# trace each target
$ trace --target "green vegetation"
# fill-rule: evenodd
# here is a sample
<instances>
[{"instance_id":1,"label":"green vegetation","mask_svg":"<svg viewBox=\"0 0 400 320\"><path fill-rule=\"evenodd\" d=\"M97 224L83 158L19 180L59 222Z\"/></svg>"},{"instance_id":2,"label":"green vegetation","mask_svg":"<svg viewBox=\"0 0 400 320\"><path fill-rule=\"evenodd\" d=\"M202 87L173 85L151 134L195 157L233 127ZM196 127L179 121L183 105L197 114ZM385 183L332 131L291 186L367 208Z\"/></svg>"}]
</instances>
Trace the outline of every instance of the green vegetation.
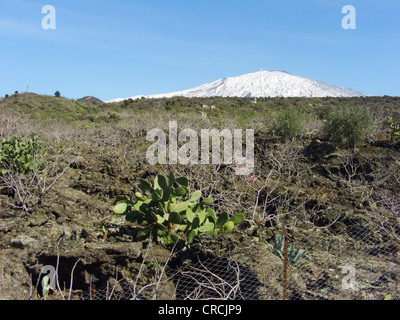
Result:
<instances>
[{"instance_id":1,"label":"green vegetation","mask_svg":"<svg viewBox=\"0 0 400 320\"><path fill-rule=\"evenodd\" d=\"M87 118L92 122L96 122L94 123L103 122L112 122L116 121L121 120L122 116L119 113L115 112L108 112L107 114L91 115Z\"/></svg>"},{"instance_id":2,"label":"green vegetation","mask_svg":"<svg viewBox=\"0 0 400 320\"><path fill-rule=\"evenodd\" d=\"M390 137L391 141L398 142L400 142L400 118L395 119L395 120L391 117L388 118L388 119L390 130Z\"/></svg>"},{"instance_id":3,"label":"green vegetation","mask_svg":"<svg viewBox=\"0 0 400 320\"><path fill-rule=\"evenodd\" d=\"M358 143L371 136L373 125L373 119L370 113L366 108L357 106L349 107L345 106L331 111L327 115L324 130L325 137L337 144L341 145L346 144L350 147L354 147Z\"/></svg>"},{"instance_id":4,"label":"green vegetation","mask_svg":"<svg viewBox=\"0 0 400 320\"><path fill-rule=\"evenodd\" d=\"M54 95L55 97L59 98L61 94L60 95L60 91L56 91Z\"/></svg>"},{"instance_id":5,"label":"green vegetation","mask_svg":"<svg viewBox=\"0 0 400 320\"><path fill-rule=\"evenodd\" d=\"M285 139L292 139L301 134L304 128L303 121L303 116L299 112L292 108L280 112L277 118L277 122L274 128L275 133Z\"/></svg>"},{"instance_id":6,"label":"green vegetation","mask_svg":"<svg viewBox=\"0 0 400 320\"><path fill-rule=\"evenodd\" d=\"M244 219L244 215L240 214L236 214L230 218L226 212L222 214L217 218L215 211L211 208L206 208L214 202L211 198L206 198L200 201L202 194L200 190L190 193L189 180L185 177L175 178L174 174L170 173L168 179L162 175L157 175L152 186L147 180L141 179L138 187L143 193L137 192L135 195L136 200L132 201L123 196L119 197L120 202L114 207L114 212L118 214L125 215L127 221L138 223L142 227L138 233L136 238L151 237L156 240L160 239L166 246L182 240L190 244L196 234L208 234L212 235L228 233L232 231L235 225L240 224Z\"/></svg>"},{"instance_id":7,"label":"green vegetation","mask_svg":"<svg viewBox=\"0 0 400 320\"><path fill-rule=\"evenodd\" d=\"M284 259L284 236L279 234L275 234L274 244L267 243L267 245L271 251L272 252L277 255L283 259ZM288 262L291 264L295 264L301 260L304 256L305 254L305 250L299 249L295 250L295 243L293 242L288 245Z\"/></svg>"},{"instance_id":8,"label":"green vegetation","mask_svg":"<svg viewBox=\"0 0 400 320\"><path fill-rule=\"evenodd\" d=\"M70 122L75 121L87 120L90 115L96 115L103 112L100 105L92 106L87 106L75 100L61 97L39 95L32 93L20 93L20 94L12 96L13 99L4 99L0 105L0 109L3 105L6 107L11 107L13 111L19 113L21 117L27 117L31 119L42 121L43 120L65 120Z\"/></svg>"},{"instance_id":9,"label":"green vegetation","mask_svg":"<svg viewBox=\"0 0 400 320\"><path fill-rule=\"evenodd\" d=\"M43 155L43 143L37 136L33 136L28 139L24 139L14 136L8 139L4 139L0 136L0 156L1 172L4 174L7 170L11 170L18 174L26 174L34 170L38 165L39 161Z\"/></svg>"}]
</instances>

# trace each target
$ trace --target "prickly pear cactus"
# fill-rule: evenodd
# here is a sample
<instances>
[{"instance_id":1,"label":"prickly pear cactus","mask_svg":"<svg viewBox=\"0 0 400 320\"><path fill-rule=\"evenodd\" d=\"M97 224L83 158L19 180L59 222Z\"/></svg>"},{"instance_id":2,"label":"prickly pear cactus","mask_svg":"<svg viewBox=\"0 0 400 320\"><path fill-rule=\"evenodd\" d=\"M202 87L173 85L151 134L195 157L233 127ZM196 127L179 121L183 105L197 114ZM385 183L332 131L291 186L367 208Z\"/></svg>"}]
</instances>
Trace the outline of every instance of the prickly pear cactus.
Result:
<instances>
[{"instance_id":1,"label":"prickly pear cactus","mask_svg":"<svg viewBox=\"0 0 400 320\"><path fill-rule=\"evenodd\" d=\"M0 137L0 173L5 174L6 170L11 170L17 174L26 174L36 169L42 170L41 169L38 163L43 155L43 142L39 138L35 136L25 139L13 136L13 137L6 139Z\"/></svg>"},{"instance_id":2,"label":"prickly pear cactus","mask_svg":"<svg viewBox=\"0 0 400 320\"><path fill-rule=\"evenodd\" d=\"M183 241L190 244L197 234L208 234L212 235L231 232L236 224L240 224L244 219L244 214L237 214L231 217L225 212L218 217L213 209L208 207L213 203L213 199L209 198L202 198L202 194L199 189L191 193L188 179L185 177L180 177L176 178L173 173L170 173L168 178L162 175L157 175L152 185L148 180L140 179L138 187L141 192L136 192L134 201L128 199L124 196L118 197L119 202L114 208L114 212L120 215L124 215L126 220L137 223L141 228L137 235L138 238L144 238L151 237L155 240L160 240L166 245L174 244L178 241Z\"/></svg>"}]
</instances>

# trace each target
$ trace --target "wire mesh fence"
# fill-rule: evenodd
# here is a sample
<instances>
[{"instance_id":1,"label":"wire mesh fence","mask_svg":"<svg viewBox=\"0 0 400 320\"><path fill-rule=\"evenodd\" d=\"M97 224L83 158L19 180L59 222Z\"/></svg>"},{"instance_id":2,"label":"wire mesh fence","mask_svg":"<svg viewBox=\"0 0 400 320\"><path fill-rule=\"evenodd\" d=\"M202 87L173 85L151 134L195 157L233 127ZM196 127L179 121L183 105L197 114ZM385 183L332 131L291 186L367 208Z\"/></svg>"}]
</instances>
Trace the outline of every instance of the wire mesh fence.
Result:
<instances>
[{"instance_id":1,"label":"wire mesh fence","mask_svg":"<svg viewBox=\"0 0 400 320\"><path fill-rule=\"evenodd\" d=\"M296 243L288 238L288 250L304 253L300 258L291 260L285 254L272 249L276 245L273 239L269 241L270 245L255 242L240 250L229 252L222 256L214 255L186 263L182 267L162 270L163 276L155 277L155 283L140 287L137 282L124 280L118 283L119 289L115 285L82 293L79 298L91 300L133 300L156 299L160 296L151 293L164 290L167 283L173 285L168 287L171 292L162 299L192 300L278 300L282 299L301 300L372 300L383 299L389 296L393 299L400 299L400 250L397 239L359 225L333 235L327 238L327 230L314 231L306 235L296 237ZM283 236L283 232L278 229L274 235ZM309 244L319 243L318 247ZM310 241L310 234L315 238Z\"/></svg>"}]
</instances>

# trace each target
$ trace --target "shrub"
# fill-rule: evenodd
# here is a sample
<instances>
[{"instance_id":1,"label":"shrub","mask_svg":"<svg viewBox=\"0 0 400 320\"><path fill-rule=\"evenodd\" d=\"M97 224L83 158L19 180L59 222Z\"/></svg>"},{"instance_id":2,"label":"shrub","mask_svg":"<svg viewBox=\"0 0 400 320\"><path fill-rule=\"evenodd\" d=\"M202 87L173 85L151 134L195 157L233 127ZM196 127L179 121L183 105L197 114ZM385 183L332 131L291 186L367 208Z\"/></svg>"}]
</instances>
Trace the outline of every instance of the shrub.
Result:
<instances>
[{"instance_id":1,"label":"shrub","mask_svg":"<svg viewBox=\"0 0 400 320\"><path fill-rule=\"evenodd\" d=\"M304 126L302 117L295 109L291 109L280 112L277 118L277 121L273 129L276 134L286 139L291 139L302 133L303 127Z\"/></svg>"},{"instance_id":2,"label":"shrub","mask_svg":"<svg viewBox=\"0 0 400 320\"><path fill-rule=\"evenodd\" d=\"M337 144L346 144L350 147L354 147L358 143L367 138L371 135L373 128L373 120L369 111L365 108L356 106L352 107L343 107L336 110L331 110L327 114L323 131L326 138Z\"/></svg>"},{"instance_id":3,"label":"shrub","mask_svg":"<svg viewBox=\"0 0 400 320\"><path fill-rule=\"evenodd\" d=\"M109 122L118 121L122 119L122 117L119 113L115 112L109 112L106 114L92 115L88 116L88 119L92 122Z\"/></svg>"},{"instance_id":4,"label":"shrub","mask_svg":"<svg viewBox=\"0 0 400 320\"><path fill-rule=\"evenodd\" d=\"M388 118L388 119L390 130L390 135L391 141L396 142L400 142L400 118L396 119L394 119L391 117Z\"/></svg>"},{"instance_id":5,"label":"shrub","mask_svg":"<svg viewBox=\"0 0 400 320\"><path fill-rule=\"evenodd\" d=\"M108 114L109 120L112 121L117 120L121 120L122 118L122 117L119 113L115 112L112 112Z\"/></svg>"},{"instance_id":6,"label":"shrub","mask_svg":"<svg viewBox=\"0 0 400 320\"><path fill-rule=\"evenodd\" d=\"M123 196L119 197L119 202L113 209L115 213L125 215L125 220L137 223L141 228L137 235L137 238L143 238L151 237L155 240L161 240L166 246L181 241L191 243L197 234L202 233L210 235L228 233L232 231L235 225L240 224L244 219L244 214L237 214L229 218L228 214L224 212L217 218L215 211L211 208L206 208L214 202L211 198L206 198L200 201L202 195L200 189L190 194L189 180L185 177L176 178L172 172L167 178L161 175L156 176L153 185L146 180L140 178L139 189L143 192L135 192L136 201L132 201Z\"/></svg>"},{"instance_id":7,"label":"shrub","mask_svg":"<svg viewBox=\"0 0 400 320\"><path fill-rule=\"evenodd\" d=\"M59 96L60 98L60 94L61 95L59 91L56 91L54 95L54 96L58 98Z\"/></svg>"}]
</instances>

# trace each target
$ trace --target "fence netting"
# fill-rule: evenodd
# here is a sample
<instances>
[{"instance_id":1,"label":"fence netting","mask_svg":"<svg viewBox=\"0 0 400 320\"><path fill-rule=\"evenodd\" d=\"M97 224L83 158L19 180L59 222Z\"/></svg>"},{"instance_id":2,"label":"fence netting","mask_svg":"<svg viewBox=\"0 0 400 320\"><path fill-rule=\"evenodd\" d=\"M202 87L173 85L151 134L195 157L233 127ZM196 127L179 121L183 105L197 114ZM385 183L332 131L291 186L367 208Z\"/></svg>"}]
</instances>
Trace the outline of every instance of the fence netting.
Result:
<instances>
[{"instance_id":1,"label":"fence netting","mask_svg":"<svg viewBox=\"0 0 400 320\"><path fill-rule=\"evenodd\" d=\"M81 299L98 300L137 300L152 299L203 300L207 299L234 300L280 300L284 298L294 300L376 300L388 298L400 299L400 250L397 237L383 233L379 230L358 225L333 235L328 229L322 229L296 236L296 243L288 238L289 249L292 245L293 252L302 253L297 261L292 255L287 263L285 276L284 256L280 255L276 247L275 239L280 239L283 235L277 227L274 238L269 240L269 245L261 245L259 239L238 250L196 259L186 263L178 268L168 270L164 268L155 279L154 283L140 286L137 281L121 281L118 289L112 285L99 289L91 289L81 294ZM160 295L160 291L169 289L168 295Z\"/></svg>"}]
</instances>

